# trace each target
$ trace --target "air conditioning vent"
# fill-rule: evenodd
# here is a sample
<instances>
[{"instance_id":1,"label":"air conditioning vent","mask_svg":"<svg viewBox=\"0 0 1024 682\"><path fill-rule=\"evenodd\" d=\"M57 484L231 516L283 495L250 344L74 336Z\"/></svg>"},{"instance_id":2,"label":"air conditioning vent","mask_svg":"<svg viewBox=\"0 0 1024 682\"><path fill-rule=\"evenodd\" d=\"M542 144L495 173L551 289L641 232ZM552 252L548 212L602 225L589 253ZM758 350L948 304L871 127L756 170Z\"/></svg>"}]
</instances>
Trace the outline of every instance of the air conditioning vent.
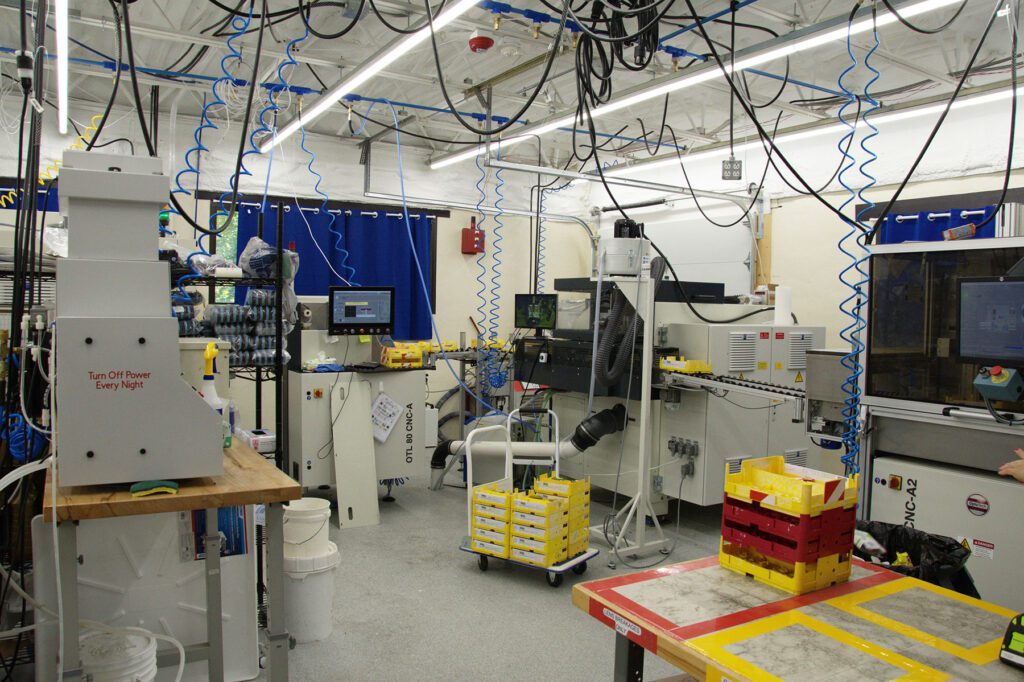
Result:
<instances>
[{"instance_id":1,"label":"air conditioning vent","mask_svg":"<svg viewBox=\"0 0 1024 682\"><path fill-rule=\"evenodd\" d=\"M751 459L751 456L740 456L725 459L728 469L728 473L733 474L740 472L742 462L747 459Z\"/></svg>"},{"instance_id":2,"label":"air conditioning vent","mask_svg":"<svg viewBox=\"0 0 1024 682\"><path fill-rule=\"evenodd\" d=\"M789 450L785 452L784 459L786 463L803 467L807 467L808 449L799 449L797 450Z\"/></svg>"},{"instance_id":3,"label":"air conditioning vent","mask_svg":"<svg viewBox=\"0 0 1024 682\"><path fill-rule=\"evenodd\" d=\"M803 370L807 369L806 354L813 346L814 342L814 335L811 333L795 333L789 335L790 344L789 349L788 370Z\"/></svg>"},{"instance_id":4,"label":"air conditioning vent","mask_svg":"<svg viewBox=\"0 0 1024 682\"><path fill-rule=\"evenodd\" d=\"M753 372L756 368L756 356L757 334L752 332L731 332L729 336L729 372Z\"/></svg>"}]
</instances>

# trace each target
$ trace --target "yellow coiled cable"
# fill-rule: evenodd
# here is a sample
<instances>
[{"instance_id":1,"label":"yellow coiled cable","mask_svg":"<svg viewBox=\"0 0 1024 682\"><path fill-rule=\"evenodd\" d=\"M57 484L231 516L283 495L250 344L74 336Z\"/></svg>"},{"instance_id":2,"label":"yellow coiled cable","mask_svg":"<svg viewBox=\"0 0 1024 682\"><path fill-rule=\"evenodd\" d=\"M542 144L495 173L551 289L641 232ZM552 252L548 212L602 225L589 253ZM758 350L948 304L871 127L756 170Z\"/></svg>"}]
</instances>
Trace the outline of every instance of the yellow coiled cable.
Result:
<instances>
[{"instance_id":1,"label":"yellow coiled cable","mask_svg":"<svg viewBox=\"0 0 1024 682\"><path fill-rule=\"evenodd\" d=\"M81 133L73 143L69 145L68 150L85 150L89 142L98 129L97 122L102 118L102 114L97 114L92 117L89 125L85 127ZM40 171L39 184L42 185L52 180L58 175L61 163L59 160L55 160ZM4 206L1 200L0 202L0 207Z\"/></svg>"}]
</instances>

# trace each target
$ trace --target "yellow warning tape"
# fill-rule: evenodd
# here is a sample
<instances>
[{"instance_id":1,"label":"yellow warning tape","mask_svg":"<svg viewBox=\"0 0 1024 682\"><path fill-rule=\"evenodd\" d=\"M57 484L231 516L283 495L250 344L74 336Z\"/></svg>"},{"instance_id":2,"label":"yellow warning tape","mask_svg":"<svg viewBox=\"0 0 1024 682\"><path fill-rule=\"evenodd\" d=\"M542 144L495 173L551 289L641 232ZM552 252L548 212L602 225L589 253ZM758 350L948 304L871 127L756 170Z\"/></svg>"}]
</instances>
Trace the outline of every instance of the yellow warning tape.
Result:
<instances>
[{"instance_id":1,"label":"yellow warning tape","mask_svg":"<svg viewBox=\"0 0 1024 682\"><path fill-rule=\"evenodd\" d=\"M894 679L905 680L928 680L938 682L949 679L949 675L888 649L844 631L830 624L798 611L787 611L746 624L690 640L686 643L709 657L716 663L738 675L752 680L778 682L783 681L761 668L727 651L725 647L734 643L755 638L794 625L801 625L898 668L905 670L907 674ZM827 673L823 672L821 679L828 679Z\"/></svg>"},{"instance_id":2,"label":"yellow warning tape","mask_svg":"<svg viewBox=\"0 0 1024 682\"><path fill-rule=\"evenodd\" d=\"M924 589L954 601L1004 617L1008 620L1014 617L1016 613L1002 607L976 599L913 578L903 578L847 595L831 599L825 603L926 645L979 666L984 666L998 659L1003 635L993 640L969 649L918 629L912 626L865 609L861 604L880 598L893 595L909 589Z\"/></svg>"}]
</instances>

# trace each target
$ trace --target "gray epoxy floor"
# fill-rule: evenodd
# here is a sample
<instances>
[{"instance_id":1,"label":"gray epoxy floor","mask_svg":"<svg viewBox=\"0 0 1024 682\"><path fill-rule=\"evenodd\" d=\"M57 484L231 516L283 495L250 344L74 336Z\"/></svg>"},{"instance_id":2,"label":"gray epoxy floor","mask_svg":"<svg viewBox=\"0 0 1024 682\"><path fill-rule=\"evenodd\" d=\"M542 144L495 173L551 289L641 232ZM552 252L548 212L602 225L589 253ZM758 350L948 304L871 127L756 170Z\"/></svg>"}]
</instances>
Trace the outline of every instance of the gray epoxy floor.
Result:
<instances>
[{"instance_id":1,"label":"gray epoxy floor","mask_svg":"<svg viewBox=\"0 0 1024 682\"><path fill-rule=\"evenodd\" d=\"M396 502L382 503L380 526L341 531L332 524L331 537L341 552L334 599L334 634L326 641L296 646L290 658L291 680L610 680L613 669L613 631L576 609L571 602L572 583L614 575L631 569L610 570L602 542L593 541L603 551L583 577L568 573L561 588L549 588L543 573L493 560L489 572L479 572L475 556L457 550L466 529L466 491L450 487L438 492L428 491L425 481L415 481L395 490ZM721 508L702 509L684 504L678 545L669 563L698 558L717 552ZM646 679L653 680L680 673L650 653L646 656ZM609 511L595 494L592 523ZM674 537L675 508L672 504L670 536Z\"/></svg>"}]
</instances>

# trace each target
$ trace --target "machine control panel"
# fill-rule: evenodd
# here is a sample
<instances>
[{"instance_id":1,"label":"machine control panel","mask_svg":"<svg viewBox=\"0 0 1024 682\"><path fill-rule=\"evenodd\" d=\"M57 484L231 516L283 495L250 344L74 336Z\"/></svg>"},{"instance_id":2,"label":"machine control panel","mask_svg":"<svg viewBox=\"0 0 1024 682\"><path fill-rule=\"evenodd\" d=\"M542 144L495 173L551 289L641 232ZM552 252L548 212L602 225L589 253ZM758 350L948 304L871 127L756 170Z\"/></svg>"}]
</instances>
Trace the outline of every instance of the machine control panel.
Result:
<instances>
[{"instance_id":1,"label":"machine control panel","mask_svg":"<svg viewBox=\"0 0 1024 682\"><path fill-rule=\"evenodd\" d=\"M973 381L976 391L989 401L1018 401L1024 393L1024 381L1017 370L996 365L989 367L982 367Z\"/></svg>"}]
</instances>

